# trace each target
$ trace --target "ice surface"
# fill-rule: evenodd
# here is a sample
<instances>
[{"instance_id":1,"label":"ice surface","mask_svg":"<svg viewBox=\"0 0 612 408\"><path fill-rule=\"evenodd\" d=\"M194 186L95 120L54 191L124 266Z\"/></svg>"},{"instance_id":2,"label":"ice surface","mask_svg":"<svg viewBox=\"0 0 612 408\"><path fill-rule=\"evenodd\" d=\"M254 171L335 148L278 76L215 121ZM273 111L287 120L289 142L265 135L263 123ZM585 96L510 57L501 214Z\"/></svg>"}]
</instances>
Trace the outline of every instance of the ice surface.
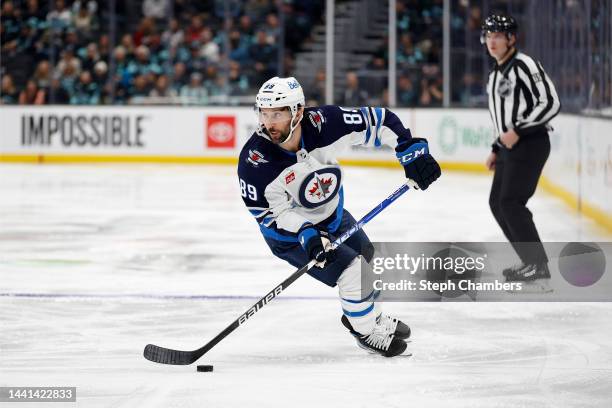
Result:
<instances>
[{"instance_id":1,"label":"ice surface","mask_svg":"<svg viewBox=\"0 0 612 408\"><path fill-rule=\"evenodd\" d=\"M609 407L612 400L612 305L605 303L394 303L384 306L412 326L411 357L390 359L364 354L341 325L336 291L304 276L244 326L224 340L197 363L215 365L214 373L196 373L195 365L178 367L153 364L142 357L142 348L149 342L172 348L193 349L203 345L294 269L272 256L241 201L233 167L80 165L51 166L0 165L0 386L77 386L77 407L310 407L314 406L389 407ZM504 241L487 207L490 177L447 173L426 192L409 192L365 227L373 241ZM579 218L556 199L539 191L530 204L543 239L551 241L585 240L608 241L611 237L588 220ZM346 206L358 219L403 182L401 171L346 167Z\"/></svg>"}]
</instances>

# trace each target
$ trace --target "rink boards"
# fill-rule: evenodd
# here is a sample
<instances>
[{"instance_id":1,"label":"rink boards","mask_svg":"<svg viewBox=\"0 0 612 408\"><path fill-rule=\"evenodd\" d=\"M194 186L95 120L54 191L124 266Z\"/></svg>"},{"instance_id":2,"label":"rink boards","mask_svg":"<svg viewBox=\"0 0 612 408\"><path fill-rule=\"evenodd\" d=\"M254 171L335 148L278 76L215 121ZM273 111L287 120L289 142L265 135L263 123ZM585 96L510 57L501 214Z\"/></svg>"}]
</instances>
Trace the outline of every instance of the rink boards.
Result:
<instances>
[{"instance_id":1,"label":"rink boards","mask_svg":"<svg viewBox=\"0 0 612 408\"><path fill-rule=\"evenodd\" d=\"M237 107L134 107L130 106L110 107L61 106L53 107L4 107L0 111L0 162L143 162L176 163L234 163L240 149L256 128L256 117L251 108ZM552 122L554 130L551 137L552 150L541 185L571 206L592 218L601 225L612 231L612 120L574 115L561 115ZM432 152L446 170L486 171L483 165L494 137L488 111L480 109L393 109L415 136L428 138ZM343 161L348 164L379 166L391 166L398 165L390 148L368 149L356 147L343 154Z\"/></svg>"}]
</instances>

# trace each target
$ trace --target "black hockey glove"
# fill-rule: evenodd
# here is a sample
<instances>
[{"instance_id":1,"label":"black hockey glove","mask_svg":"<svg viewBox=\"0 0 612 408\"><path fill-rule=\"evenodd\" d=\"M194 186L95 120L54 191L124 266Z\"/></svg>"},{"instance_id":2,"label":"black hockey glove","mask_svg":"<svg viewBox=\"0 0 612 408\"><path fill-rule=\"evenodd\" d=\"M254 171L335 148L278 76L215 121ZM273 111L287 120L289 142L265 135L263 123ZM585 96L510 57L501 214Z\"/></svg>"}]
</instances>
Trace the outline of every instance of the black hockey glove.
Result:
<instances>
[{"instance_id":1,"label":"black hockey glove","mask_svg":"<svg viewBox=\"0 0 612 408\"><path fill-rule=\"evenodd\" d=\"M330 242L329 235L326 231L321 231L316 228L310 223L305 223L298 232L299 241L304 250L308 255L309 259L313 259L318 262L314 265L322 269L327 264L332 263L335 259L335 254L333 250L330 250Z\"/></svg>"},{"instance_id":2,"label":"black hockey glove","mask_svg":"<svg viewBox=\"0 0 612 408\"><path fill-rule=\"evenodd\" d=\"M411 138L410 140L400 143L396 148L396 155L400 163L404 167L406 178L414 181L421 190L426 190L431 183L441 176L441 170L439 165L436 161L429 153L427 140L423 138Z\"/></svg>"}]
</instances>

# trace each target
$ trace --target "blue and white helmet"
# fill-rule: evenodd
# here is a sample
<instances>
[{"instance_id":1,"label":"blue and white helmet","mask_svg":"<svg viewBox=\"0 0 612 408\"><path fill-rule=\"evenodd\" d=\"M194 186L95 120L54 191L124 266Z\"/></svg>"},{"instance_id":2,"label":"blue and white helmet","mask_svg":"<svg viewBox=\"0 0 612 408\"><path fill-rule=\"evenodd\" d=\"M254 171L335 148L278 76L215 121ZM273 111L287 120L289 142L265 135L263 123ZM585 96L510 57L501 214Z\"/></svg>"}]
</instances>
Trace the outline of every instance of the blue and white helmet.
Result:
<instances>
[{"instance_id":1,"label":"blue and white helmet","mask_svg":"<svg viewBox=\"0 0 612 408\"><path fill-rule=\"evenodd\" d=\"M300 120L295 121L299 108L305 106L305 99L303 90L298 81L293 77L279 78L281 77L273 77L264 83L259 90L256 97L256 109L258 112L260 108L272 108L289 107L291 112L291 127L289 135L283 142L288 141L291 137ZM260 123L260 134L264 133Z\"/></svg>"}]
</instances>

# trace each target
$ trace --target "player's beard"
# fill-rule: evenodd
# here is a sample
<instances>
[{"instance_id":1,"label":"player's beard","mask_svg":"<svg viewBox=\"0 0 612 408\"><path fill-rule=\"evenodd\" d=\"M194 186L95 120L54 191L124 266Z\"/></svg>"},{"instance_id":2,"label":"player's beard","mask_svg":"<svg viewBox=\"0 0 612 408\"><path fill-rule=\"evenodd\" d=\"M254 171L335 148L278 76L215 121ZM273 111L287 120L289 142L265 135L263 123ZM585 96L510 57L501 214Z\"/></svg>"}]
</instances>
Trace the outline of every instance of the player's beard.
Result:
<instances>
[{"instance_id":1,"label":"player's beard","mask_svg":"<svg viewBox=\"0 0 612 408\"><path fill-rule=\"evenodd\" d=\"M285 130L278 129L274 129L276 133L273 135L268 129L268 134L270 138L273 143L278 145L284 143L287 139L289 136L289 130L283 131Z\"/></svg>"}]
</instances>

